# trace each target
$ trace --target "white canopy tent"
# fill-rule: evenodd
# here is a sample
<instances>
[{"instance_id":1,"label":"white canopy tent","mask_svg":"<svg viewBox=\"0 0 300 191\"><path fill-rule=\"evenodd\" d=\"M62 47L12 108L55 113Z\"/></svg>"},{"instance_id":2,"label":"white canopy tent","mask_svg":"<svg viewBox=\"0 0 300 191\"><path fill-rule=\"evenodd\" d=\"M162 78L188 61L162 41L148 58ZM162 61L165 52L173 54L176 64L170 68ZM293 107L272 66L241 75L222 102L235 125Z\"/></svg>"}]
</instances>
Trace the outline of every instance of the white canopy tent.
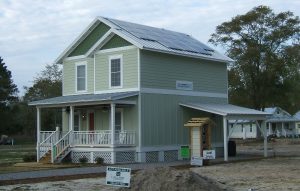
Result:
<instances>
[{"instance_id":1,"label":"white canopy tent","mask_svg":"<svg viewBox=\"0 0 300 191\"><path fill-rule=\"evenodd\" d=\"M219 115L223 117L223 123L224 145L224 161L228 161L228 143L229 139L228 132L228 120L252 120L256 121L256 125L260 130L264 137L264 156L267 157L267 134L265 121L267 116L271 114L268 113L243 107L233 105L225 103L181 103L180 106L191 108L197 110L215 114Z\"/></svg>"}]
</instances>

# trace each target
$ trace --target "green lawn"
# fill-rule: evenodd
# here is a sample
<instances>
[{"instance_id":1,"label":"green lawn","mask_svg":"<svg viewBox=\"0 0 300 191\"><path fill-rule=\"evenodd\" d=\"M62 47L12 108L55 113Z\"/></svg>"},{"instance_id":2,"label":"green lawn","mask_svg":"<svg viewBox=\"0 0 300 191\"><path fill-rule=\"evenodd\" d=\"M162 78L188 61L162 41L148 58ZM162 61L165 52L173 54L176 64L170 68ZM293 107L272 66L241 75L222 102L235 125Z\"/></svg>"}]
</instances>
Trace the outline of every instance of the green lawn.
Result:
<instances>
[{"instance_id":1,"label":"green lawn","mask_svg":"<svg viewBox=\"0 0 300 191\"><path fill-rule=\"evenodd\" d=\"M9 145L0 145L0 165L2 166L19 162L23 162L23 156L29 154L36 154L36 146L35 144L31 144L27 145L23 144L25 145L13 145L15 146Z\"/></svg>"}]
</instances>

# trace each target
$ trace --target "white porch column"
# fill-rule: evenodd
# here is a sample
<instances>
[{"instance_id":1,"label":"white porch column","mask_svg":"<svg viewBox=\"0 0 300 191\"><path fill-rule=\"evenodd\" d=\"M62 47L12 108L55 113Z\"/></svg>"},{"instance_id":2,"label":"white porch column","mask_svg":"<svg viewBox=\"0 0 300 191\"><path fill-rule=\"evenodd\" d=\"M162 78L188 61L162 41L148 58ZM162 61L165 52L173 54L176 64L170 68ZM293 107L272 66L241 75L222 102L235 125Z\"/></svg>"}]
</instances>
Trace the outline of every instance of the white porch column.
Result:
<instances>
[{"instance_id":1,"label":"white porch column","mask_svg":"<svg viewBox=\"0 0 300 191\"><path fill-rule=\"evenodd\" d=\"M111 110L110 115L111 115L110 117L110 121L111 137L111 143L112 147L115 147L115 104L113 103L110 104L111 107L110 112ZM112 153L111 159L111 163L114 164L116 163L116 154L114 150Z\"/></svg>"},{"instance_id":2,"label":"white porch column","mask_svg":"<svg viewBox=\"0 0 300 191\"><path fill-rule=\"evenodd\" d=\"M228 161L228 143L227 139L228 141L227 134L227 119L224 115L223 118L223 132L224 136L223 134L224 138L224 161Z\"/></svg>"},{"instance_id":3,"label":"white porch column","mask_svg":"<svg viewBox=\"0 0 300 191\"><path fill-rule=\"evenodd\" d=\"M263 121L262 126L263 124L264 138L264 157L267 157L268 148L267 147L267 132L266 127L267 125L265 121ZM270 129L270 126L269 127Z\"/></svg>"},{"instance_id":4,"label":"white porch column","mask_svg":"<svg viewBox=\"0 0 300 191\"><path fill-rule=\"evenodd\" d=\"M269 129L269 134L270 136L273 132L271 134L271 123L270 122L268 123Z\"/></svg>"},{"instance_id":5,"label":"white porch column","mask_svg":"<svg viewBox=\"0 0 300 191\"><path fill-rule=\"evenodd\" d=\"M73 131L74 127L74 106L70 106L69 122L69 131Z\"/></svg>"},{"instance_id":6,"label":"white porch column","mask_svg":"<svg viewBox=\"0 0 300 191\"><path fill-rule=\"evenodd\" d=\"M40 143L40 135L41 125L41 121L40 116L41 118L40 112L41 114L41 108L37 107L37 148L36 146L37 154L37 162L39 162L40 156L40 145L39 147Z\"/></svg>"},{"instance_id":7,"label":"white porch column","mask_svg":"<svg viewBox=\"0 0 300 191\"><path fill-rule=\"evenodd\" d=\"M282 121L281 125L282 123L281 130L282 128L281 132L281 135L284 136L284 123Z\"/></svg>"}]
</instances>

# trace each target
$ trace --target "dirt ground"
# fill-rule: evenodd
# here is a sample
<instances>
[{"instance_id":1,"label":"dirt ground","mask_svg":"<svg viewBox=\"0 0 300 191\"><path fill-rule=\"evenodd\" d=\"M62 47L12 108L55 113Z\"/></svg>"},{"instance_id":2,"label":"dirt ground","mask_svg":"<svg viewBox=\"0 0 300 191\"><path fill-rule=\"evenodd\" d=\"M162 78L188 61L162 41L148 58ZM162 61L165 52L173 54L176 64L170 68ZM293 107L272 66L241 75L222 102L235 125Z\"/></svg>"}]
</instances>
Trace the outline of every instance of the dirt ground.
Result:
<instances>
[{"instance_id":1,"label":"dirt ground","mask_svg":"<svg viewBox=\"0 0 300 191\"><path fill-rule=\"evenodd\" d=\"M174 169L166 168L143 171L139 171L132 176L131 186L131 190L210 190L214 191L223 190L232 190L239 191L243 190L260 191L286 191L284 190L296 191L300 191L300 140L283 140L270 141L268 151L272 158L253 160L241 162L235 162L219 164L208 166L188 168L188 167ZM101 177L94 178L49 182L0 186L0 191L37 190L43 190L47 191L58 190L116 190L119 188L113 187L109 187L105 185L105 178ZM255 142L242 142L237 144L238 153L262 154L263 150L261 142L253 141Z\"/></svg>"}]
</instances>

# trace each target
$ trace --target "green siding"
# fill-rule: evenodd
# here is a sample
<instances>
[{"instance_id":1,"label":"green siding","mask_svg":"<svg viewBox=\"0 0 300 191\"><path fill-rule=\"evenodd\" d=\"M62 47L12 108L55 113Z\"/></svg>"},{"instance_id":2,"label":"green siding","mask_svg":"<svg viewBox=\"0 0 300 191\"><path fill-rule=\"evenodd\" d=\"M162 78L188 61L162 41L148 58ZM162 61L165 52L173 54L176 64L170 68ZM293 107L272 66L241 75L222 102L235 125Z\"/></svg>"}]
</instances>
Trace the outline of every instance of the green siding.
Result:
<instances>
[{"instance_id":1,"label":"green siding","mask_svg":"<svg viewBox=\"0 0 300 191\"><path fill-rule=\"evenodd\" d=\"M86 61L87 63L87 93L93 93L94 91L94 63L93 58L88 58L86 59L81 59L69 61L64 61L63 66L63 95L77 94L76 93L76 89L75 85L76 77L76 63Z\"/></svg>"},{"instance_id":2,"label":"green siding","mask_svg":"<svg viewBox=\"0 0 300 191\"><path fill-rule=\"evenodd\" d=\"M132 44L120 37L116 35L112 37L101 49L101 50L106 49L108 49L127 46L133 45Z\"/></svg>"},{"instance_id":3,"label":"green siding","mask_svg":"<svg viewBox=\"0 0 300 191\"><path fill-rule=\"evenodd\" d=\"M141 113L142 121L142 146L153 146L174 145L189 144L189 130L182 125L192 117L210 117L217 123L217 127L213 129L212 134L212 143L222 143L223 138L222 123L222 119L213 115L207 113L194 110L180 106L179 103L194 102L200 101L205 102L225 103L228 101L225 99L216 98L200 97L184 96L170 95L148 94L142 94L142 104L141 102L142 109Z\"/></svg>"},{"instance_id":4,"label":"green siding","mask_svg":"<svg viewBox=\"0 0 300 191\"><path fill-rule=\"evenodd\" d=\"M110 28L110 27L102 23L100 23L79 45L69 54L69 57L74 56L83 55L99 40Z\"/></svg>"},{"instance_id":5,"label":"green siding","mask_svg":"<svg viewBox=\"0 0 300 191\"><path fill-rule=\"evenodd\" d=\"M100 53L96 54L96 67L95 65L96 71L96 80L95 78L96 84L96 91L101 91L110 89L109 88L109 56L118 55L122 55L123 61L123 88L137 88L138 86L138 58L137 54L138 50L137 48L133 48L131 49L119 51L109 52Z\"/></svg>"},{"instance_id":6,"label":"green siding","mask_svg":"<svg viewBox=\"0 0 300 191\"><path fill-rule=\"evenodd\" d=\"M215 93L227 93L227 69L225 63L221 63L191 58L186 57L160 53L141 50L141 87L144 88L174 89L176 89L176 80L189 81L193 82L194 91L199 91Z\"/></svg>"}]
</instances>

